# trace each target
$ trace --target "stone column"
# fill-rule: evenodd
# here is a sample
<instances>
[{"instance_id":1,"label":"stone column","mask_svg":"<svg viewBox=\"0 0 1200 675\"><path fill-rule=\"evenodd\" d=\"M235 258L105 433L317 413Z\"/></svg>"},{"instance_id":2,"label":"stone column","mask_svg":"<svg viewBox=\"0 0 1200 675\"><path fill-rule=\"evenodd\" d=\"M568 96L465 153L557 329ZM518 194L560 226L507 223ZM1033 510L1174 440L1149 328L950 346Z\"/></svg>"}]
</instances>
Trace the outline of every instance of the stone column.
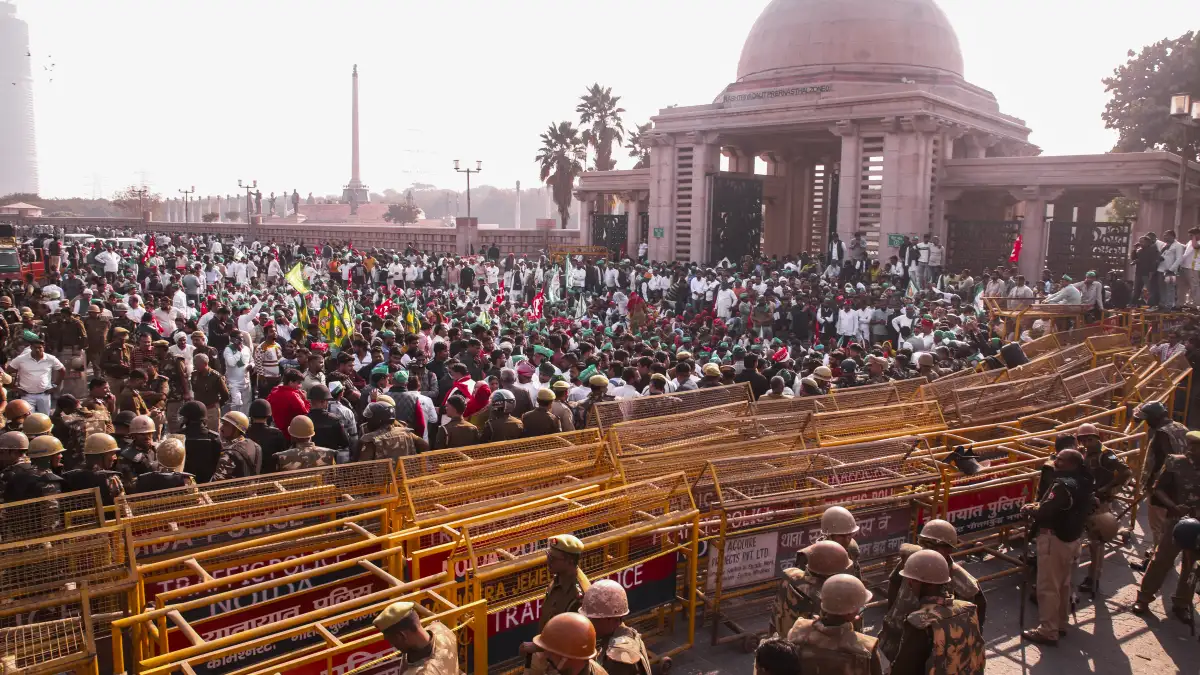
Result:
<instances>
[{"instance_id":1,"label":"stone column","mask_svg":"<svg viewBox=\"0 0 1200 675\"><path fill-rule=\"evenodd\" d=\"M628 256L632 259L636 258L640 235L639 208L639 195L636 193L626 193L622 195L624 207L624 211L627 217L627 235L626 248Z\"/></svg>"},{"instance_id":2,"label":"stone column","mask_svg":"<svg viewBox=\"0 0 1200 675\"><path fill-rule=\"evenodd\" d=\"M831 128L832 132L841 137L841 147L838 202L836 206L838 215L837 226L839 238L849 242L850 236L858 229L858 214L860 195L860 183L862 178L861 153L861 140L857 123L844 119Z\"/></svg>"},{"instance_id":3,"label":"stone column","mask_svg":"<svg viewBox=\"0 0 1200 675\"><path fill-rule=\"evenodd\" d=\"M986 158L987 150L997 143L997 139L989 134L981 133L970 133L965 136L966 156L967 159L979 159Z\"/></svg>"},{"instance_id":4,"label":"stone column","mask_svg":"<svg viewBox=\"0 0 1200 675\"><path fill-rule=\"evenodd\" d=\"M1174 188L1161 188L1155 185L1143 185L1137 190L1122 190L1123 196L1133 199L1138 199L1139 205L1138 215L1132 225L1130 239L1130 246L1134 245L1144 235L1151 232L1160 235L1164 230L1173 228L1174 218Z\"/></svg>"},{"instance_id":5,"label":"stone column","mask_svg":"<svg viewBox=\"0 0 1200 675\"><path fill-rule=\"evenodd\" d=\"M674 259L673 246L674 227L672 212L675 196L675 156L674 137L662 134L651 134L645 139L650 147L650 187L648 203L649 223L648 242L648 258L653 261L668 261ZM663 237L654 237L656 228L663 232Z\"/></svg>"},{"instance_id":6,"label":"stone column","mask_svg":"<svg viewBox=\"0 0 1200 675\"><path fill-rule=\"evenodd\" d=\"M581 192L576 192L575 197L579 203L579 207L577 210L577 221L579 224L579 245L592 245L592 230L591 226L595 195L591 193Z\"/></svg>"},{"instance_id":7,"label":"stone column","mask_svg":"<svg viewBox=\"0 0 1200 675\"><path fill-rule=\"evenodd\" d=\"M694 144L693 153L691 227L690 248L687 260L703 263L710 262L711 252L711 184L710 177L718 172L720 164L720 153L719 136L712 132L698 132L692 135Z\"/></svg>"},{"instance_id":8,"label":"stone column","mask_svg":"<svg viewBox=\"0 0 1200 675\"><path fill-rule=\"evenodd\" d=\"M1018 271L1032 284L1041 279L1041 271L1045 267L1049 232L1045 216L1047 204L1061 197L1063 191L1034 187L1028 187L1023 189L1010 191L1011 196L1023 203L1024 217L1021 227L1022 248L1018 264Z\"/></svg>"},{"instance_id":9,"label":"stone column","mask_svg":"<svg viewBox=\"0 0 1200 675\"><path fill-rule=\"evenodd\" d=\"M882 260L893 253L888 247L889 234L920 234L930 231L931 187L933 167L933 133L937 131L937 124L925 116L898 118L893 128L886 133L884 144L884 162L878 254Z\"/></svg>"},{"instance_id":10,"label":"stone column","mask_svg":"<svg viewBox=\"0 0 1200 675\"><path fill-rule=\"evenodd\" d=\"M753 174L755 167L755 158L754 154L746 149L733 146L728 146L722 149L722 154L728 158L728 171L732 173Z\"/></svg>"}]
</instances>

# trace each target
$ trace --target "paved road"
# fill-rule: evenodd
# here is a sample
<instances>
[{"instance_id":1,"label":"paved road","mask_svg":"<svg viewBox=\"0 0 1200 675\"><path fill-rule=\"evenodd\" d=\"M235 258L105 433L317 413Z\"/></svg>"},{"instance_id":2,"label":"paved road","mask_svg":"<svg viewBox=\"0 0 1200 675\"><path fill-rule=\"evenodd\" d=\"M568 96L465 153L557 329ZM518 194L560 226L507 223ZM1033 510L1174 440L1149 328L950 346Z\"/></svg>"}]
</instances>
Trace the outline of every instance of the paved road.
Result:
<instances>
[{"instance_id":1,"label":"paved road","mask_svg":"<svg viewBox=\"0 0 1200 675\"><path fill-rule=\"evenodd\" d=\"M1152 615L1144 617L1129 613L1141 576L1128 566L1133 548L1109 553L1103 576L1103 591L1093 603L1089 595L1080 595L1075 621L1057 647L1043 647L1019 640L1018 576L1003 577L986 585L989 605L985 637L987 641L988 674L1003 675L1033 674L1048 675L1075 675L1079 673L1099 673L1103 675L1200 673L1200 640L1190 636L1187 626L1167 616L1160 599L1151 604ZM697 646L677 658L671 675L752 675L753 657L735 645L709 646L710 626L697 630ZM1000 568L995 561L967 562L967 567L979 576ZM765 627L767 610L762 605L746 622L752 628ZM877 634L880 612L872 611L866 617L868 634ZM1037 624L1037 606L1028 603L1025 620L1027 629ZM1134 536L1134 544L1140 549L1144 519ZM1164 584L1169 596L1177 577L1173 573ZM1084 573L1082 565L1076 575L1076 582L1082 580Z\"/></svg>"}]
</instances>

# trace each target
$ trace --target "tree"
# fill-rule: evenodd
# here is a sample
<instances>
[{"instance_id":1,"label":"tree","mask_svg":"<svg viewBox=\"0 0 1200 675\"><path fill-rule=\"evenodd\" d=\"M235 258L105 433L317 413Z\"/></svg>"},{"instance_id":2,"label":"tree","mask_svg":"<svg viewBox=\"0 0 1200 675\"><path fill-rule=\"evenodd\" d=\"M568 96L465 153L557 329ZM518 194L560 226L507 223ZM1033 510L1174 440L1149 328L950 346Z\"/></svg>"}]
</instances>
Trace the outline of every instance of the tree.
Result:
<instances>
[{"instance_id":1,"label":"tree","mask_svg":"<svg viewBox=\"0 0 1200 675\"><path fill-rule=\"evenodd\" d=\"M566 229L575 180L583 170L583 163L586 158L587 147L578 130L570 122L564 121L556 125L552 123L540 137L542 144L534 160L540 164L540 179L550 187L553 199L558 208L562 228Z\"/></svg>"},{"instance_id":2,"label":"tree","mask_svg":"<svg viewBox=\"0 0 1200 675\"><path fill-rule=\"evenodd\" d=\"M390 204L387 211L383 216L385 221L395 224L401 224L414 223L419 220L421 212L419 208L411 201L397 204Z\"/></svg>"},{"instance_id":3,"label":"tree","mask_svg":"<svg viewBox=\"0 0 1200 675\"><path fill-rule=\"evenodd\" d=\"M612 156L612 146L614 142L619 146L625 134L621 115L626 111L619 107L620 96L613 96L611 87L602 87L597 83L589 87L585 95L580 97L576 110L580 115L580 126L584 128L582 139L586 146L594 148L595 152L594 169L604 171L612 170L616 163Z\"/></svg>"},{"instance_id":4,"label":"tree","mask_svg":"<svg viewBox=\"0 0 1200 675\"><path fill-rule=\"evenodd\" d=\"M646 136L653 126L650 122L642 125L637 125L636 130L628 132L628 139L625 148L630 151L628 156L637 160L633 168L636 169L648 168L650 165L650 148L644 144Z\"/></svg>"},{"instance_id":5,"label":"tree","mask_svg":"<svg viewBox=\"0 0 1200 675\"><path fill-rule=\"evenodd\" d=\"M226 221L233 222L241 222L241 212L232 210L225 213Z\"/></svg>"},{"instance_id":6,"label":"tree","mask_svg":"<svg viewBox=\"0 0 1200 675\"><path fill-rule=\"evenodd\" d=\"M1185 147L1184 127L1169 117L1168 110L1169 101L1172 94L1185 93L1200 97L1200 33L1191 31L1176 39L1165 39L1143 48L1140 53L1128 52L1129 61L1114 70L1113 76L1102 80L1112 97L1102 115L1107 128L1116 129L1120 135L1115 150L1122 152L1138 152L1150 149L1166 150L1196 161L1200 143L1200 133L1192 133L1192 142Z\"/></svg>"},{"instance_id":7,"label":"tree","mask_svg":"<svg viewBox=\"0 0 1200 675\"><path fill-rule=\"evenodd\" d=\"M1129 222L1137 219L1139 208L1139 200L1131 199L1124 197L1117 197L1109 204L1109 214L1112 220L1119 222Z\"/></svg>"},{"instance_id":8,"label":"tree","mask_svg":"<svg viewBox=\"0 0 1200 675\"><path fill-rule=\"evenodd\" d=\"M112 204L123 213L127 215L140 217L143 211L153 211L162 204L163 200L161 194L151 192L145 188L139 188L135 185L131 185L126 188L113 194Z\"/></svg>"},{"instance_id":9,"label":"tree","mask_svg":"<svg viewBox=\"0 0 1200 675\"><path fill-rule=\"evenodd\" d=\"M202 221L205 223L211 223L219 221L219 214L215 212L210 212L202 215Z\"/></svg>"}]
</instances>

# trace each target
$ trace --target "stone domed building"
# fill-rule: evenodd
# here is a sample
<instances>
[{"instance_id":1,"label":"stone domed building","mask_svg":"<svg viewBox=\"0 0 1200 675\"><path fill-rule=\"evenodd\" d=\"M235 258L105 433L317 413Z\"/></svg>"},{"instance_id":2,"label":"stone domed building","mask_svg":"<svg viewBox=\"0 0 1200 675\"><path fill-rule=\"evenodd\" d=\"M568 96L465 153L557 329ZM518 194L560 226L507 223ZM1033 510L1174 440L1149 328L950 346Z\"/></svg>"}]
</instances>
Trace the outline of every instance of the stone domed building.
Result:
<instances>
[{"instance_id":1,"label":"stone domed building","mask_svg":"<svg viewBox=\"0 0 1200 675\"><path fill-rule=\"evenodd\" d=\"M1004 114L992 93L967 81L956 32L934 0L773 0L753 25L741 51L736 78L709 104L663 109L652 119L650 168L629 171L587 172L580 180L578 195L585 204L583 242L632 252L646 240L651 259L708 262L761 252L771 256L824 251L831 232L845 240L861 230L880 259L896 254L901 235L936 234L947 247L948 268L993 266L1006 260L1014 237L1023 235L1022 272L1038 275L1048 252L1075 256L1058 270L1119 265L1127 252L1130 224L1095 224L1095 210L1122 194L1143 200L1135 232L1170 228L1180 161L1166 152L1046 158L1028 140L1030 131L1020 119ZM625 214L597 214L613 195ZM1188 204L1188 222L1196 222L1196 204Z\"/></svg>"}]
</instances>

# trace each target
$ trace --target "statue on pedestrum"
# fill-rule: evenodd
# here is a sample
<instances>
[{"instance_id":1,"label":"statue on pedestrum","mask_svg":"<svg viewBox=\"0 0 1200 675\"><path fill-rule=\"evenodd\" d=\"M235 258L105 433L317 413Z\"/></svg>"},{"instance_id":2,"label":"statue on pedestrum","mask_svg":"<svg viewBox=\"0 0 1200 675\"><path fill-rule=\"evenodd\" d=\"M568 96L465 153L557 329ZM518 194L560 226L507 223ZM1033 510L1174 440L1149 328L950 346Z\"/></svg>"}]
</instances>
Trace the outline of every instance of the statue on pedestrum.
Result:
<instances>
[{"instance_id":1,"label":"statue on pedestrum","mask_svg":"<svg viewBox=\"0 0 1200 675\"><path fill-rule=\"evenodd\" d=\"M276 197L274 192L271 192L268 200L269 206L269 211L271 216L276 216Z\"/></svg>"},{"instance_id":2,"label":"statue on pedestrum","mask_svg":"<svg viewBox=\"0 0 1200 675\"><path fill-rule=\"evenodd\" d=\"M298 209L300 198L297 190L294 189L291 198L292 205L292 209L294 214L298 214Z\"/></svg>"}]
</instances>

